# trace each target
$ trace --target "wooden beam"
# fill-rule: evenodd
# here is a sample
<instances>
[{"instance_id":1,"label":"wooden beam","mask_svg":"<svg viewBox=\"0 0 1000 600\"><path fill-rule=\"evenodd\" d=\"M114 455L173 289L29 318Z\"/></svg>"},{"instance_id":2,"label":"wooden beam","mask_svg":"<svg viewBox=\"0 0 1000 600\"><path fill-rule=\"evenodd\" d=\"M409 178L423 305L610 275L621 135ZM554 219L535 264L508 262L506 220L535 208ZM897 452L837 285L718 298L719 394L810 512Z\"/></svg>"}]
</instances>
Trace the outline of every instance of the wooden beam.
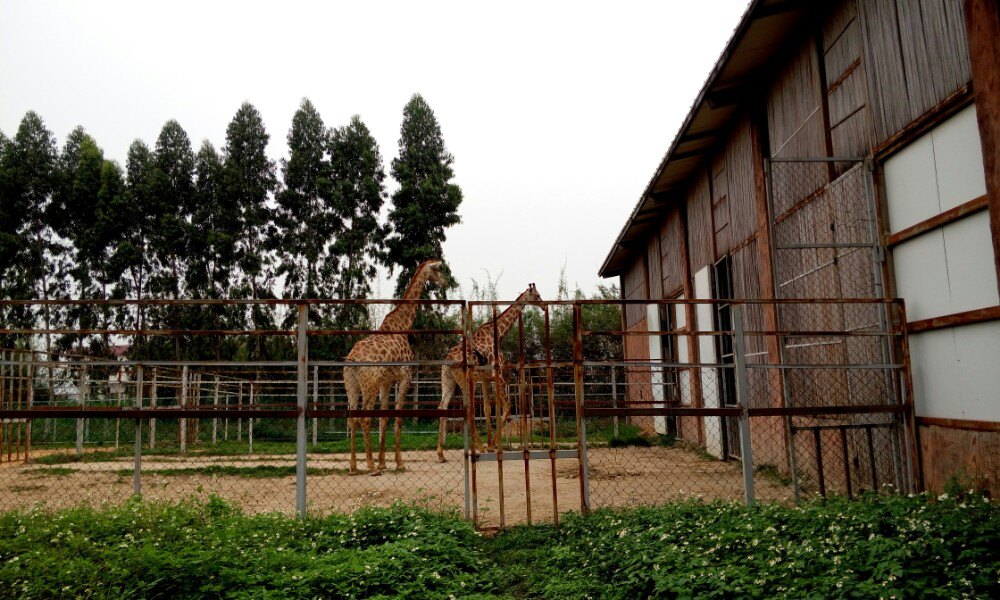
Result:
<instances>
[{"instance_id":1,"label":"wooden beam","mask_svg":"<svg viewBox=\"0 0 1000 600\"><path fill-rule=\"evenodd\" d=\"M913 334L940 329L991 321L1000 320L1000 305L978 309L911 322L907 324L908 333Z\"/></svg>"},{"instance_id":2,"label":"wooden beam","mask_svg":"<svg viewBox=\"0 0 1000 600\"><path fill-rule=\"evenodd\" d=\"M977 431L983 431L1000 433L1000 422L982 421L924 417L917 416L916 421L919 426L932 426L955 429L963 429Z\"/></svg>"},{"instance_id":3,"label":"wooden beam","mask_svg":"<svg viewBox=\"0 0 1000 600\"><path fill-rule=\"evenodd\" d=\"M956 221L968 215L988 208L988 195L983 195L926 220L888 236L886 242L886 246L894 246L930 231Z\"/></svg>"},{"instance_id":4,"label":"wooden beam","mask_svg":"<svg viewBox=\"0 0 1000 600\"><path fill-rule=\"evenodd\" d=\"M782 2L777 2L762 6L755 11L752 16L753 20L765 18L793 11L806 9L806 7L802 0L786 0Z\"/></svg>"},{"instance_id":5,"label":"wooden beam","mask_svg":"<svg viewBox=\"0 0 1000 600\"><path fill-rule=\"evenodd\" d=\"M700 131L701 132L688 133L682 136L678 144L683 144L704 139L718 137L724 134L727 130L719 128L720 129L712 129Z\"/></svg>"},{"instance_id":6,"label":"wooden beam","mask_svg":"<svg viewBox=\"0 0 1000 600\"><path fill-rule=\"evenodd\" d=\"M987 195L989 199L990 222L997 279L1000 286L1000 61L1000 0L965 0L964 9L970 61L977 115L983 152Z\"/></svg>"}]
</instances>

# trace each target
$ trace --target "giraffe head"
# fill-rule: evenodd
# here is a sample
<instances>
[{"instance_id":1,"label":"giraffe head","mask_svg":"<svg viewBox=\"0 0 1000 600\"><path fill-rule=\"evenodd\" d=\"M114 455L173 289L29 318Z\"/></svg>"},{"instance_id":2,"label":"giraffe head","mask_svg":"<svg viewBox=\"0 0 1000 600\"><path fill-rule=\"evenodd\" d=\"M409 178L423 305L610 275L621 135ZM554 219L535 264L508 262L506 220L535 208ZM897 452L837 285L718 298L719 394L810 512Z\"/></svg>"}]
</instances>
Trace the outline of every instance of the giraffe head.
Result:
<instances>
[{"instance_id":1,"label":"giraffe head","mask_svg":"<svg viewBox=\"0 0 1000 600\"><path fill-rule=\"evenodd\" d=\"M528 288L522 296L523 301L530 304L533 303L541 303L542 299L536 288L534 283L530 283Z\"/></svg>"},{"instance_id":2,"label":"giraffe head","mask_svg":"<svg viewBox=\"0 0 1000 600\"><path fill-rule=\"evenodd\" d=\"M425 269L427 270L427 281L432 284L442 287L447 287L447 279L440 269L443 261L436 259L432 259L422 263L418 268L418 271Z\"/></svg>"}]
</instances>

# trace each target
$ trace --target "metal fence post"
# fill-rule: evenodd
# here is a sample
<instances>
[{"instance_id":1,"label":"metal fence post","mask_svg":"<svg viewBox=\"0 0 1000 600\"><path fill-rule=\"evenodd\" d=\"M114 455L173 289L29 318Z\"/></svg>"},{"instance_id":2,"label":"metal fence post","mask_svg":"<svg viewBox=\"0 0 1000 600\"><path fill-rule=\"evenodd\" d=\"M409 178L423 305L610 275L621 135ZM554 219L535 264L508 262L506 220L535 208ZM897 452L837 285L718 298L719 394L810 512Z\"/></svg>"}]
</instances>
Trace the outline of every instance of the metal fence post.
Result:
<instances>
[{"instance_id":1,"label":"metal fence post","mask_svg":"<svg viewBox=\"0 0 1000 600\"><path fill-rule=\"evenodd\" d=\"M741 457L744 477L745 497L747 505L753 505L755 501L752 448L751 447L751 433L749 421L749 388L747 379L745 343L742 311L742 307L738 305L732 305L730 310L734 332L734 363L737 400L740 411L739 424L741 447Z\"/></svg>"},{"instance_id":2,"label":"metal fence post","mask_svg":"<svg viewBox=\"0 0 1000 600\"><path fill-rule=\"evenodd\" d=\"M142 422L141 418L136 418L134 428L134 475L133 479L134 489L134 495L141 496L141 456L142 434ZM141 411L143 402L143 366L139 363L136 367L136 386L135 407Z\"/></svg>"},{"instance_id":3,"label":"metal fence post","mask_svg":"<svg viewBox=\"0 0 1000 600\"><path fill-rule=\"evenodd\" d=\"M582 306L574 302L573 307L574 348L573 350L575 401L578 431L578 447L580 466L581 498L581 509L586 515L590 510L589 468L586 423L584 412L584 378L582 328Z\"/></svg>"},{"instance_id":4,"label":"metal fence post","mask_svg":"<svg viewBox=\"0 0 1000 600\"><path fill-rule=\"evenodd\" d=\"M306 416L308 389L308 342L307 338L308 316L308 304L299 304L298 309L297 354L298 365L297 402L298 415L297 419L296 448L297 457L296 466L296 503L297 513L300 518L304 518L306 514L306 449L307 443Z\"/></svg>"}]
</instances>

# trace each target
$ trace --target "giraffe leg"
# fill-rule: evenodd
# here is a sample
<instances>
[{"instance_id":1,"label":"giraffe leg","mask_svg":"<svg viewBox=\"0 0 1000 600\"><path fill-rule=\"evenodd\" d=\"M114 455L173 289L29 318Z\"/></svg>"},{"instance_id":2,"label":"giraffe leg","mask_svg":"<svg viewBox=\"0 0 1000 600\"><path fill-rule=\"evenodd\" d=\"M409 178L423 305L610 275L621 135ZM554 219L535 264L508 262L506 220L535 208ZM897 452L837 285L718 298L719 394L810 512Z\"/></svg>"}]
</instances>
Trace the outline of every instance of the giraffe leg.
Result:
<instances>
[{"instance_id":1,"label":"giraffe leg","mask_svg":"<svg viewBox=\"0 0 1000 600\"><path fill-rule=\"evenodd\" d=\"M408 367L402 367L402 376L400 380L396 391L395 410L402 410L412 378L412 370ZM403 421L402 417L397 415L395 418L395 451L396 471L405 471L401 451L401 447L402 427Z\"/></svg>"},{"instance_id":2,"label":"giraffe leg","mask_svg":"<svg viewBox=\"0 0 1000 600\"><path fill-rule=\"evenodd\" d=\"M497 425L496 425L494 445L498 450L502 450L503 438L503 433L509 419L510 409L509 399L506 389L506 380L501 376L499 384L496 385L495 402L497 403L496 410Z\"/></svg>"},{"instance_id":3,"label":"giraffe leg","mask_svg":"<svg viewBox=\"0 0 1000 600\"><path fill-rule=\"evenodd\" d=\"M378 471L386 470L385 455L385 443L388 418L384 417L379 417L379 442ZM392 384L387 384L379 388L379 408L385 411L388 407L388 400L391 392Z\"/></svg>"},{"instance_id":4,"label":"giraffe leg","mask_svg":"<svg viewBox=\"0 0 1000 600\"><path fill-rule=\"evenodd\" d=\"M456 383L453 372L452 367L447 365L442 367L441 372L441 376L442 398L439 407L442 411L447 409L453 396ZM439 421L439 435L437 451L438 457L438 462L445 463L444 451L444 447L446 436L446 417L441 417Z\"/></svg>"},{"instance_id":5,"label":"giraffe leg","mask_svg":"<svg viewBox=\"0 0 1000 600\"><path fill-rule=\"evenodd\" d=\"M372 418L367 417L360 418L362 433L364 440L367 465L369 470L372 475L376 475L380 474L376 468L373 458L371 435ZM370 383L363 388L363 405L366 411L374 408L377 397L378 389Z\"/></svg>"},{"instance_id":6,"label":"giraffe leg","mask_svg":"<svg viewBox=\"0 0 1000 600\"><path fill-rule=\"evenodd\" d=\"M344 382L348 399L348 410L357 410L360 393L356 373L352 370L345 369L344 378ZM355 439L356 437L357 419L353 418L347 418L347 424L349 433L350 447L350 463L349 474L358 474L356 460Z\"/></svg>"},{"instance_id":7,"label":"giraffe leg","mask_svg":"<svg viewBox=\"0 0 1000 600\"><path fill-rule=\"evenodd\" d=\"M487 450L490 451L494 449L493 443L492 420L492 415L491 396L489 392L489 382L484 378L480 381L483 398L484 414L486 425L486 436Z\"/></svg>"}]
</instances>

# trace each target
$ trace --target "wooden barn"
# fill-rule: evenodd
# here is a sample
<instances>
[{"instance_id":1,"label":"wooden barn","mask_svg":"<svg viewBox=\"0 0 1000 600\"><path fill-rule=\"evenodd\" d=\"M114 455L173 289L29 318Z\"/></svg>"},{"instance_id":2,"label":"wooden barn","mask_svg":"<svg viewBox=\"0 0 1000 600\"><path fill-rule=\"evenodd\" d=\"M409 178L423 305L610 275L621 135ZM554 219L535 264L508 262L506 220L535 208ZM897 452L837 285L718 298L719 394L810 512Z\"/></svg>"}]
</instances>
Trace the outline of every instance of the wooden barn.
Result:
<instances>
[{"instance_id":1,"label":"wooden barn","mask_svg":"<svg viewBox=\"0 0 1000 600\"><path fill-rule=\"evenodd\" d=\"M753 0L601 267L600 276L620 278L623 299L792 299L903 298L911 369L917 485L938 491L954 475L977 476L995 494L1000 492L1000 101L1000 0ZM695 339L665 343L653 336L627 337L626 359L715 360L722 350ZM697 307L679 305L658 312L640 304L626 307L625 330L709 329ZM722 458L721 450L707 447L709 420L680 419L678 434ZM777 311L762 305L745 318L764 330L792 326ZM759 341L745 350L766 360L783 361L782 350ZM633 379L629 396L648 394L656 379ZM861 327L860 318L841 313L836 324L848 331ZM809 380L801 389L820 388L827 383Z\"/></svg>"}]
</instances>

